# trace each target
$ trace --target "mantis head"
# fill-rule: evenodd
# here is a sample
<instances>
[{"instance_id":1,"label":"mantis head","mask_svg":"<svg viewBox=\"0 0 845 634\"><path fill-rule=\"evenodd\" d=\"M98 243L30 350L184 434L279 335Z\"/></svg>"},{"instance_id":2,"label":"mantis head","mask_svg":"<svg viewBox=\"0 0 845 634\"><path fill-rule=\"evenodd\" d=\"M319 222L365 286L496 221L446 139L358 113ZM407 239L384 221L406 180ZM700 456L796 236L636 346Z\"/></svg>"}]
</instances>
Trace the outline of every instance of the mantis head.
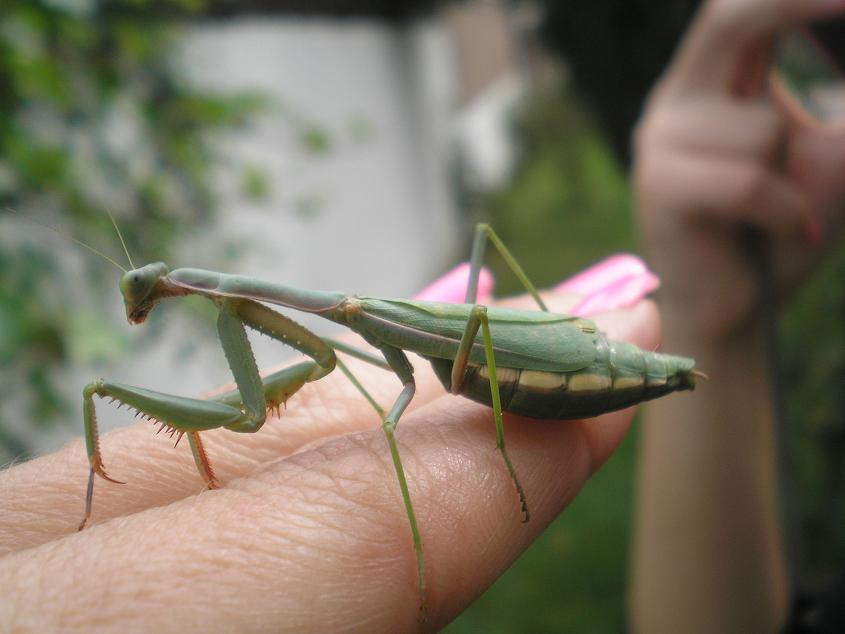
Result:
<instances>
[{"instance_id":1,"label":"mantis head","mask_svg":"<svg viewBox=\"0 0 845 634\"><path fill-rule=\"evenodd\" d=\"M163 291L165 287L164 281L170 271L163 262L156 262L127 272L122 276L119 286L124 299L128 321L133 324L139 324L143 322L158 300L164 296Z\"/></svg>"}]
</instances>

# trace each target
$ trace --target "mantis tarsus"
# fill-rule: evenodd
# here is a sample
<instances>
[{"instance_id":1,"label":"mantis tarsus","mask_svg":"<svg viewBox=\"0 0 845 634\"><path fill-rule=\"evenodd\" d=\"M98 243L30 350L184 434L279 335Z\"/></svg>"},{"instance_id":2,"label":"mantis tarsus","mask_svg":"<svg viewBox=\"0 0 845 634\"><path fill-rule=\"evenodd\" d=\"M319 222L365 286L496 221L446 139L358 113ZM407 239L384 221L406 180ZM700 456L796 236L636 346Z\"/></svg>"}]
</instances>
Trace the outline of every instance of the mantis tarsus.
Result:
<instances>
[{"instance_id":1,"label":"mantis tarsus","mask_svg":"<svg viewBox=\"0 0 845 634\"><path fill-rule=\"evenodd\" d=\"M404 351L414 352L429 360L446 390L492 406L498 447L519 496L523 521L530 519L526 497L507 452L501 412L509 411L537 418L584 418L619 409L678 390L694 389L696 372L693 359L644 351L628 343L607 340L591 320L550 313L516 261L488 225L477 226L465 305L357 296L334 292L311 291L245 277L187 268L170 271L164 263L153 263L124 273L120 283L129 323L142 323L156 304L166 298L194 295L206 297L218 307L217 331L237 388L208 400L181 397L97 379L83 390L85 432L90 471L82 529L91 514L94 474L116 483L104 470L100 451L93 396L105 397L127 405L180 437L186 434L198 469L209 489L218 485L200 437L202 431L223 427L236 432L255 432L264 424L268 410L276 409L308 382L319 380L339 365L381 416L411 530L416 555L422 614L426 604L426 582L421 539L395 437L395 428L415 393L413 371ZM495 245L542 311L489 308L476 304L477 284L487 238ZM335 356L335 348L393 370L403 386L387 415ZM382 353L385 360L320 337L265 305L271 304L315 314L351 328ZM311 358L261 379L246 335L245 325L293 347Z\"/></svg>"}]
</instances>

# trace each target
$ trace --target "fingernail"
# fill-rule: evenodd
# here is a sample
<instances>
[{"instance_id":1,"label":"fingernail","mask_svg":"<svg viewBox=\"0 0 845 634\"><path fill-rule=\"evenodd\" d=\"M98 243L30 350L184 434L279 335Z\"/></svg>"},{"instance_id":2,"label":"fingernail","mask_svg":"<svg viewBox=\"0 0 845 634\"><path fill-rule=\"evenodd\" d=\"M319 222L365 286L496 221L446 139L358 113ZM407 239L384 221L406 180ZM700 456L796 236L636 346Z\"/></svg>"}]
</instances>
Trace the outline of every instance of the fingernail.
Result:
<instances>
[{"instance_id":1,"label":"fingernail","mask_svg":"<svg viewBox=\"0 0 845 634\"><path fill-rule=\"evenodd\" d=\"M466 291L469 281L470 263L462 263L451 270L430 284L414 296L414 299L425 301L436 301L454 303L461 303L465 301ZM485 302L490 298L495 282L492 273L483 266L480 271L478 290L478 302Z\"/></svg>"},{"instance_id":2,"label":"fingernail","mask_svg":"<svg viewBox=\"0 0 845 634\"><path fill-rule=\"evenodd\" d=\"M628 276L614 281L583 299L569 311L572 315L583 316L590 315L599 312L630 307L635 305L649 294L657 289L661 285L658 277L647 269L645 272Z\"/></svg>"},{"instance_id":3,"label":"fingernail","mask_svg":"<svg viewBox=\"0 0 845 634\"><path fill-rule=\"evenodd\" d=\"M823 234L821 222L816 218L811 218L805 226L805 239L808 245L815 247L819 247L823 241Z\"/></svg>"},{"instance_id":4,"label":"fingernail","mask_svg":"<svg viewBox=\"0 0 845 634\"><path fill-rule=\"evenodd\" d=\"M623 253L610 256L569 278L556 286L553 290L557 292L590 295L620 280L650 272L644 261L640 258L632 254Z\"/></svg>"}]
</instances>

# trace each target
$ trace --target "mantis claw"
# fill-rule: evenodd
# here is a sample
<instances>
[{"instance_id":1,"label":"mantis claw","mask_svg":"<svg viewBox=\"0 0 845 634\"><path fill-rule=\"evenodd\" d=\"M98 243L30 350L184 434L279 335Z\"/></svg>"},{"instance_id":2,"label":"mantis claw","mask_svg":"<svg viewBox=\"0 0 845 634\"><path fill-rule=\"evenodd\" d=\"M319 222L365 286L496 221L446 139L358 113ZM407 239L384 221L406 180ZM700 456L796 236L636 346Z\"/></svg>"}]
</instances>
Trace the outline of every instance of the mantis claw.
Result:
<instances>
[{"instance_id":1,"label":"mantis claw","mask_svg":"<svg viewBox=\"0 0 845 634\"><path fill-rule=\"evenodd\" d=\"M99 476L108 481L117 484L126 484L126 482L117 480L109 476L101 465L100 465L94 469L94 470Z\"/></svg>"}]
</instances>

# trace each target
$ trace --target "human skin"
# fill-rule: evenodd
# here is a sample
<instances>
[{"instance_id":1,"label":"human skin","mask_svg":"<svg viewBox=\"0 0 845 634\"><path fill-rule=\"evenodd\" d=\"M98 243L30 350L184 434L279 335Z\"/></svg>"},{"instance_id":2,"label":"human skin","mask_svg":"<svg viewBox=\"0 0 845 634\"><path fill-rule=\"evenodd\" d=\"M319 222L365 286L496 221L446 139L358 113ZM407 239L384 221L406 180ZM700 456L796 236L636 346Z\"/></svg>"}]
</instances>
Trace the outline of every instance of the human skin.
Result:
<instances>
[{"instance_id":1,"label":"human skin","mask_svg":"<svg viewBox=\"0 0 845 634\"><path fill-rule=\"evenodd\" d=\"M784 301L842 236L845 183L845 132L812 124L766 95L771 47L778 30L845 11L845 2L796 0L715 0L704 4L667 71L652 93L635 136L634 182L640 225L653 267L664 282L659 296L665 348L694 357L711 378L689 400L656 402L648 407L643 433L629 617L633 631L778 631L785 622L790 598L777 494L776 453L766 355L765 318L758 308L758 284L740 236L750 225L767 237L777 297Z\"/></svg>"},{"instance_id":2,"label":"human skin","mask_svg":"<svg viewBox=\"0 0 845 634\"><path fill-rule=\"evenodd\" d=\"M97 480L92 525L78 533L88 468L82 441L0 473L0 628L9 631L308 631L397 632L440 629L479 596L567 505L619 444L634 415L630 409L587 421L539 421L505 414L507 447L526 491L533 518L522 525L516 493L496 449L491 409L444 392L425 362L416 360L417 397L397 428L397 437L422 535L429 588L428 620L420 626L416 567L408 524L388 449L376 415L338 371L292 396L280 420L270 420L257 434L236 434L222 430L202 434L223 488L205 492L186 446L174 450L147 422L103 435L102 448L108 472L128 483L121 486ZM607 335L653 349L659 341L659 320L653 305L645 300L630 308L595 316ZM355 372L380 403L392 402L400 387L395 375L352 361ZM565 311L581 298L547 294L552 310ZM516 304L532 307L525 297Z\"/></svg>"}]
</instances>

